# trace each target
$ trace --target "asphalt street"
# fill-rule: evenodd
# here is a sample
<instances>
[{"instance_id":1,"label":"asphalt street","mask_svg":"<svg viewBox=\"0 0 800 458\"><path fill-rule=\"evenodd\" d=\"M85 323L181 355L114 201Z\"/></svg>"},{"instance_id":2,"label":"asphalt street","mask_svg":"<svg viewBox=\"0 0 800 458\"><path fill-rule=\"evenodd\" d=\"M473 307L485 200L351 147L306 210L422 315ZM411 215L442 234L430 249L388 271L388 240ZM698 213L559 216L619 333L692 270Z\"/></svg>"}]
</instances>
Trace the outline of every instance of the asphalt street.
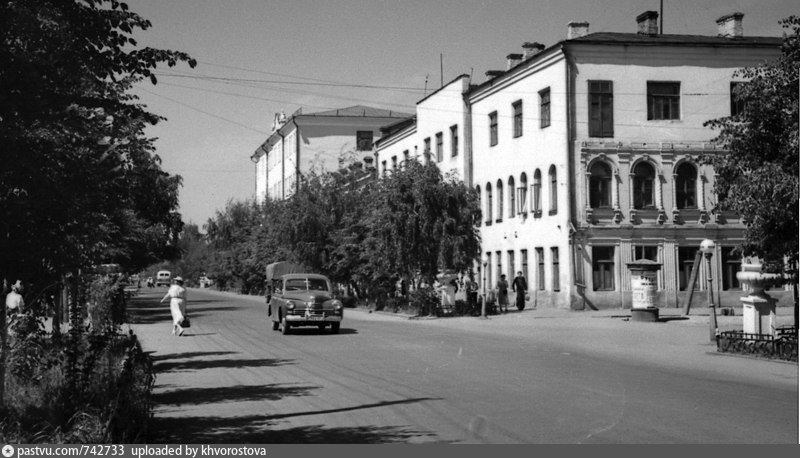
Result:
<instances>
[{"instance_id":1,"label":"asphalt street","mask_svg":"<svg viewBox=\"0 0 800 458\"><path fill-rule=\"evenodd\" d=\"M474 317L418 319L348 308L338 335L304 327L287 336L271 330L262 298L191 288L188 309L193 324L183 337L172 337L168 305L157 304L165 288L145 289L128 305L134 330L155 361L158 378L154 393L155 419L151 434L151 443L308 443L669 444L798 444L798 364L718 354L709 339L708 316L683 316L675 309L659 323L630 322L629 311L575 312L560 310L529 310L483 319ZM735 328L742 316L720 317L720 328ZM792 318L783 312L779 319L788 325Z\"/></svg>"}]
</instances>

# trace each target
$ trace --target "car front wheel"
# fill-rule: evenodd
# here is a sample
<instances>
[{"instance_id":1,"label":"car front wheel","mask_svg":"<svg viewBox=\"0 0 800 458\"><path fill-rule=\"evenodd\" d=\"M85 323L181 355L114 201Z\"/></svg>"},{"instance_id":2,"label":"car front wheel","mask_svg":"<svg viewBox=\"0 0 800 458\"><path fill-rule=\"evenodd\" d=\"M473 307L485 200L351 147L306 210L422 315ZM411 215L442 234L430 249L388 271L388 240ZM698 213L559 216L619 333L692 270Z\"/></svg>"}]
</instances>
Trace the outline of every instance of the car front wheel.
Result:
<instances>
[{"instance_id":1,"label":"car front wheel","mask_svg":"<svg viewBox=\"0 0 800 458\"><path fill-rule=\"evenodd\" d=\"M282 334L286 335L290 333L290 325L284 316L281 319L281 327L280 327Z\"/></svg>"}]
</instances>

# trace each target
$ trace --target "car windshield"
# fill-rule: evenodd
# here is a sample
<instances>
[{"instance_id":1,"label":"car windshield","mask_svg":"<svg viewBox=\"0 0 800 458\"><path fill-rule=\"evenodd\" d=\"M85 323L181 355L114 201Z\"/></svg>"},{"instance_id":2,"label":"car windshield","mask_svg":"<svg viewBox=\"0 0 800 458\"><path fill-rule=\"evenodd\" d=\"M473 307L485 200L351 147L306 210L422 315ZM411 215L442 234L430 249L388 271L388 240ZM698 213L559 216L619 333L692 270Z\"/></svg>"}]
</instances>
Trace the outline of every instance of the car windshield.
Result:
<instances>
[{"instance_id":1,"label":"car windshield","mask_svg":"<svg viewBox=\"0 0 800 458\"><path fill-rule=\"evenodd\" d=\"M315 278L297 278L295 279L288 279L285 283L285 291L302 291L309 290L328 291L327 280Z\"/></svg>"}]
</instances>

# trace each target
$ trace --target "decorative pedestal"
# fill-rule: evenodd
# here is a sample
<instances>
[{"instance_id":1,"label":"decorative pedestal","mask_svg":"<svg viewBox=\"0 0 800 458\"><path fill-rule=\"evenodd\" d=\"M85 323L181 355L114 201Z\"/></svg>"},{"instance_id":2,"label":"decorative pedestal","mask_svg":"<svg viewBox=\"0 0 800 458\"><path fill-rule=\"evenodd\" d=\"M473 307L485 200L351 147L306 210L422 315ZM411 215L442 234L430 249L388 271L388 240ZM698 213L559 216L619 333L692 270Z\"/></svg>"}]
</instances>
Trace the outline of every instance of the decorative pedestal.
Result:
<instances>
[{"instance_id":1,"label":"decorative pedestal","mask_svg":"<svg viewBox=\"0 0 800 458\"><path fill-rule=\"evenodd\" d=\"M761 273L761 264L742 264L742 271L735 274L742 284L748 285L751 290L750 295L740 298L743 305L743 333L762 334L776 336L776 306L777 300L765 293L764 289L774 284L780 280L780 274Z\"/></svg>"},{"instance_id":2,"label":"decorative pedestal","mask_svg":"<svg viewBox=\"0 0 800 458\"><path fill-rule=\"evenodd\" d=\"M650 322L658 322L659 310L656 304L657 278L657 273L662 264L649 260L639 260L626 264L631 272L632 307L631 314L633 321Z\"/></svg>"}]
</instances>

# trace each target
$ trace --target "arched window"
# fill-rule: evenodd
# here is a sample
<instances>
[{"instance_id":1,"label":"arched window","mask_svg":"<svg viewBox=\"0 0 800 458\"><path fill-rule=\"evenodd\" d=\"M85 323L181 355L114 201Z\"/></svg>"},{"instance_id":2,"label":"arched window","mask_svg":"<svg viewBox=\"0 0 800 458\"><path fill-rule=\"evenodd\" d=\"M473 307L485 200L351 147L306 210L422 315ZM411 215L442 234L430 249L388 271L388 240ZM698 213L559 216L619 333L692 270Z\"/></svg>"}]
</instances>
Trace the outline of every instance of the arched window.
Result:
<instances>
[{"instance_id":1,"label":"arched window","mask_svg":"<svg viewBox=\"0 0 800 458\"><path fill-rule=\"evenodd\" d=\"M612 175L610 167L605 163L601 162L597 162L590 168L589 190L590 208L611 208L611 185Z\"/></svg>"},{"instance_id":2,"label":"arched window","mask_svg":"<svg viewBox=\"0 0 800 458\"><path fill-rule=\"evenodd\" d=\"M513 176L509 176L507 185L508 195L508 218L515 218L516 205L516 201L515 184Z\"/></svg>"},{"instance_id":3,"label":"arched window","mask_svg":"<svg viewBox=\"0 0 800 458\"><path fill-rule=\"evenodd\" d=\"M498 180L496 185L497 195L497 222L502 221L503 215L504 206L503 185L502 180Z\"/></svg>"},{"instance_id":4,"label":"arched window","mask_svg":"<svg viewBox=\"0 0 800 458\"><path fill-rule=\"evenodd\" d=\"M553 215L557 213L557 176L555 164L550 166L549 171L550 189L549 187L550 207L549 214Z\"/></svg>"},{"instance_id":5,"label":"arched window","mask_svg":"<svg viewBox=\"0 0 800 458\"><path fill-rule=\"evenodd\" d=\"M527 212L527 175L523 172L520 177L520 185L518 189L518 212L523 214Z\"/></svg>"},{"instance_id":6,"label":"arched window","mask_svg":"<svg viewBox=\"0 0 800 458\"><path fill-rule=\"evenodd\" d=\"M655 172L654 168L649 164L645 162L641 162L634 167L633 174L633 201L635 209L640 209L655 208L655 203L654 192Z\"/></svg>"},{"instance_id":7,"label":"arched window","mask_svg":"<svg viewBox=\"0 0 800 458\"><path fill-rule=\"evenodd\" d=\"M479 185L475 187L477 195L478 201L478 209L482 209L482 202L483 198L480 185ZM477 218L477 222L476 220L477 225L481 225L481 218Z\"/></svg>"},{"instance_id":8,"label":"arched window","mask_svg":"<svg viewBox=\"0 0 800 458\"><path fill-rule=\"evenodd\" d=\"M492 195L492 188L491 183L486 183L486 201L485 212L486 216L485 220L487 224L492 224L492 212L493 208Z\"/></svg>"},{"instance_id":9,"label":"arched window","mask_svg":"<svg viewBox=\"0 0 800 458\"><path fill-rule=\"evenodd\" d=\"M676 207L679 209L697 209L697 190L696 186L697 180L697 170L691 163L684 162L677 168L675 181L676 193Z\"/></svg>"},{"instance_id":10,"label":"arched window","mask_svg":"<svg viewBox=\"0 0 800 458\"><path fill-rule=\"evenodd\" d=\"M539 169L536 169L535 171L533 180L532 201L534 216L540 215L541 211L541 173Z\"/></svg>"}]
</instances>

